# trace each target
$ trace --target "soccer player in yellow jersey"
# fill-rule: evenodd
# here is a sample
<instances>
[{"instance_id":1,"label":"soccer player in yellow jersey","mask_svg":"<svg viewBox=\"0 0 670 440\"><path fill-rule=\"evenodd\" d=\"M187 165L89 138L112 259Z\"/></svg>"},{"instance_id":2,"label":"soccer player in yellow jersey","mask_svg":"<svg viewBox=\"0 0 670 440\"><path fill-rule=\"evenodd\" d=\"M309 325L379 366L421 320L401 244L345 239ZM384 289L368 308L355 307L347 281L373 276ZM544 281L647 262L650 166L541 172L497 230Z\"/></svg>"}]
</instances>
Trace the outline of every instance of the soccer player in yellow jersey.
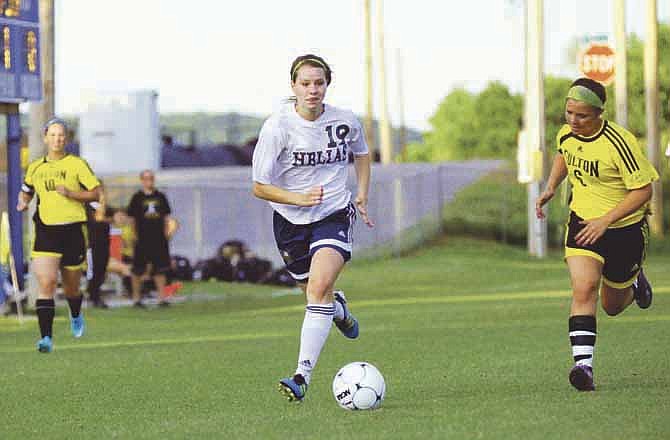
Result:
<instances>
[{"instance_id":1,"label":"soccer player in yellow jersey","mask_svg":"<svg viewBox=\"0 0 670 440\"><path fill-rule=\"evenodd\" d=\"M82 337L84 330L84 320L81 311L82 295L79 289L82 270L85 266L87 242L86 231L86 215L84 203L98 200L100 192L100 183L84 159L69 154L65 152L67 125L62 119L54 118L46 122L44 130L47 155L31 163L28 167L18 200L17 211L25 211L32 199L37 194L37 208L34 216L35 236L32 253L32 265L39 287L36 309L41 335L37 345L40 352L47 353L53 351L52 326L55 313L54 295L60 270L63 288L71 313L71 329L75 338Z\"/></svg>"},{"instance_id":2,"label":"soccer player in yellow jersey","mask_svg":"<svg viewBox=\"0 0 670 440\"><path fill-rule=\"evenodd\" d=\"M557 153L544 191L536 201L537 218L545 218L541 207L552 198L556 189L567 175L572 187L570 212L565 241L565 259L569 269L573 293L569 322L569 333L575 365L570 372L569 378L572 385L580 391L595 391L592 366L596 332L596 308L599 289L603 309L611 317L622 312L635 300L639 307L646 308L651 305L652 289L642 270L648 239L648 203L652 195L652 182L658 179L659 175L646 158L633 135L622 127L601 117L607 93L601 84L586 78L581 78L573 82L566 98L565 113L567 123L557 133Z\"/></svg>"}]
</instances>

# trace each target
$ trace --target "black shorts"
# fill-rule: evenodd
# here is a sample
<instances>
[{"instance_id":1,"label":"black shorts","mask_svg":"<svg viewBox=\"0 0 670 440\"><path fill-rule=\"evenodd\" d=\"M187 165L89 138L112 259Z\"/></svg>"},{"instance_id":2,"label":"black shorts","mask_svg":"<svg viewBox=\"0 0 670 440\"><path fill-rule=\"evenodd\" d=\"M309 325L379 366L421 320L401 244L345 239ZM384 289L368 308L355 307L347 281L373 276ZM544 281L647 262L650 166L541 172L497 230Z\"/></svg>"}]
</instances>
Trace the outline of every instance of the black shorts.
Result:
<instances>
[{"instance_id":1,"label":"black shorts","mask_svg":"<svg viewBox=\"0 0 670 440\"><path fill-rule=\"evenodd\" d=\"M311 224L299 225L293 224L275 211L273 219L274 236L281 255L291 276L297 281L304 283L308 281L311 258L317 250L323 247L328 247L332 248L341 254L345 262L349 261L351 257L353 237L353 226L355 222L356 214L355 207L351 203L345 208L337 211L325 218Z\"/></svg>"},{"instance_id":2,"label":"black shorts","mask_svg":"<svg viewBox=\"0 0 670 440\"><path fill-rule=\"evenodd\" d=\"M32 257L47 256L52 256L61 257L60 265L68 269L86 269L86 252L88 245L86 222L58 225L45 225L41 220L37 214L34 219L35 227L35 238L32 251Z\"/></svg>"},{"instance_id":3,"label":"black shorts","mask_svg":"<svg viewBox=\"0 0 670 440\"><path fill-rule=\"evenodd\" d=\"M136 242L134 249L132 268L132 272L136 275L141 275L145 273L148 264L152 264L152 274L159 274L167 272L170 268L171 263L168 244L166 240L154 242Z\"/></svg>"},{"instance_id":4,"label":"black shorts","mask_svg":"<svg viewBox=\"0 0 670 440\"><path fill-rule=\"evenodd\" d=\"M603 263L603 281L610 286L621 289L631 286L645 260L649 237L649 229L646 217L636 223L620 228L609 228L604 235L591 245L581 246L575 242L575 236L585 226L578 223L583 220L572 211L567 226L565 241L565 257L581 255L591 257Z\"/></svg>"}]
</instances>

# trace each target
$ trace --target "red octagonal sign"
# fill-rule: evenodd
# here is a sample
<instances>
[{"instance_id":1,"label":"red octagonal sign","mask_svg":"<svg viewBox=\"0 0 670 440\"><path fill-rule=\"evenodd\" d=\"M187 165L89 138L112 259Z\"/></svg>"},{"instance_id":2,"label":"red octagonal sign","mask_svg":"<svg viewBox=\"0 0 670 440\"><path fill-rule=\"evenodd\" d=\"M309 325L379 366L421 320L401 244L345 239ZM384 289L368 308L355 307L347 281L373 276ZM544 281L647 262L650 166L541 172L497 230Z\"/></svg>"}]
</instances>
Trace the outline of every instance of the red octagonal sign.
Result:
<instances>
[{"instance_id":1,"label":"red octagonal sign","mask_svg":"<svg viewBox=\"0 0 670 440\"><path fill-rule=\"evenodd\" d=\"M608 44L602 43L590 43L586 48L579 53L578 60L579 70L587 77L602 83L607 86L613 82L615 75L615 57L614 50Z\"/></svg>"}]
</instances>

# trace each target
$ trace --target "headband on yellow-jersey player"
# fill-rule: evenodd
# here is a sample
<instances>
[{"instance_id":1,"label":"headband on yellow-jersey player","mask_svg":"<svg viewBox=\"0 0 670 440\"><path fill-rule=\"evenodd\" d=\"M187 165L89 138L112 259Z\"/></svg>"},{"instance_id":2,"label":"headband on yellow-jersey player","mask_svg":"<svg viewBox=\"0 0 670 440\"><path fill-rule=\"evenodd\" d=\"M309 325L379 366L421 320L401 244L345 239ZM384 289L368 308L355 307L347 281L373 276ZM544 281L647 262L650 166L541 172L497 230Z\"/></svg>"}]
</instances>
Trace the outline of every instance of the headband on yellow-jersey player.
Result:
<instances>
[{"instance_id":1,"label":"headband on yellow-jersey player","mask_svg":"<svg viewBox=\"0 0 670 440\"><path fill-rule=\"evenodd\" d=\"M606 98L606 92L604 86L597 82L588 78L580 78L572 83L567 95L565 99L571 99L586 103L597 109L602 110L604 109Z\"/></svg>"}]
</instances>

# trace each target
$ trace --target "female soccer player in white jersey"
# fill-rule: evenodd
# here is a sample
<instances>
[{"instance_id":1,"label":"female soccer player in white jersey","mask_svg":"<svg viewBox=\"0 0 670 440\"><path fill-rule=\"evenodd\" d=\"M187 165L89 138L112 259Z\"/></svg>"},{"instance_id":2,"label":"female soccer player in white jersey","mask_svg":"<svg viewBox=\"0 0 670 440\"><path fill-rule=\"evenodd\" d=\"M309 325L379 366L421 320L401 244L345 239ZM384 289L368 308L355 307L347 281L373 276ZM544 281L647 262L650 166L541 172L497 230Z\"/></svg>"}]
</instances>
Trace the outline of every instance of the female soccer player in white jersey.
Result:
<instances>
[{"instance_id":1,"label":"female soccer player in white jersey","mask_svg":"<svg viewBox=\"0 0 670 440\"><path fill-rule=\"evenodd\" d=\"M621 126L601 118L606 98L605 87L591 79L581 78L572 83L567 95L565 105L566 124L557 133L557 152L545 190L536 201L536 216L543 218L542 206L552 198L558 185L567 176L572 186L570 212L565 241L565 259L569 269L573 292L569 323L569 333L575 365L568 376L572 385L582 392L595 390L592 365L596 334L596 307L599 289L603 308L608 315L618 315L635 300L639 307L646 308L651 304L652 290L642 270L648 240L647 207L652 194L651 183L660 176L646 158L633 135Z\"/></svg>"},{"instance_id":2,"label":"female soccer player in white jersey","mask_svg":"<svg viewBox=\"0 0 670 440\"><path fill-rule=\"evenodd\" d=\"M253 157L253 191L255 196L268 201L274 210L273 223L275 239L288 270L306 294L307 305L302 327L298 364L294 375L280 380L278 389L291 401L303 401L312 374L333 322L346 337L353 339L359 336L358 323L348 309L345 295L340 291L333 292L334 285L345 263L350 259L352 250L352 231L357 209L363 220L370 227L374 226L367 213L367 204L370 175L370 156L361 125L351 111L335 108L323 102L332 77L331 69L321 57L309 54L295 58L290 70L291 86L296 97L265 121ZM353 155L358 184L357 195L351 204L351 194L346 186L349 152Z\"/></svg>"}]
</instances>

